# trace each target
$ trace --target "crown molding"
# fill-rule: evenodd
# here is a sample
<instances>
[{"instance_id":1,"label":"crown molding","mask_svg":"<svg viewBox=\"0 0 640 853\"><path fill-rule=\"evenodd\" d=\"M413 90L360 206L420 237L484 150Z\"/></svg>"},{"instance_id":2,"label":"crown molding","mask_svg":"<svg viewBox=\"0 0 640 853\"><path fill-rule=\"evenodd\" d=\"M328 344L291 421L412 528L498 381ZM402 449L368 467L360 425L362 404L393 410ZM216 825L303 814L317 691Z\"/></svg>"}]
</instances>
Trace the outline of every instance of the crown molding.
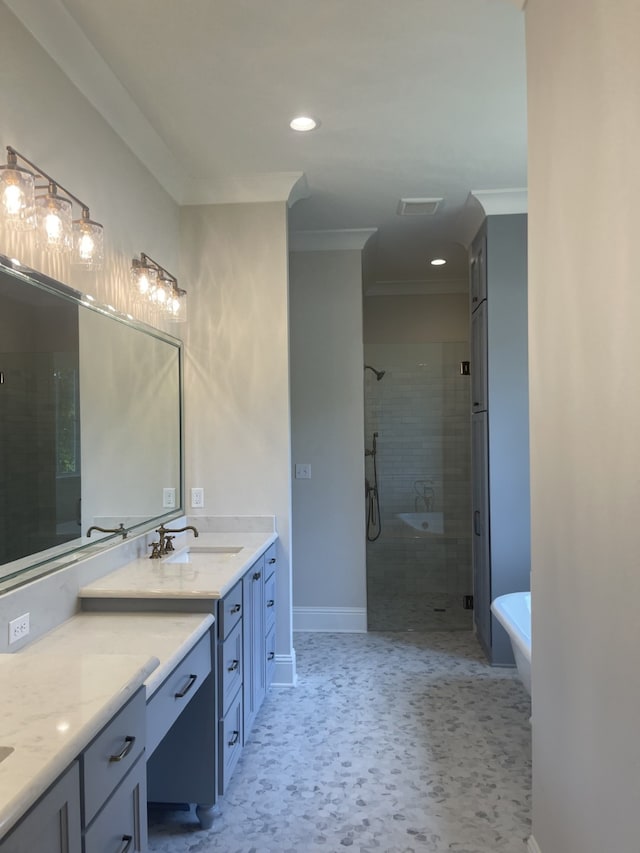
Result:
<instances>
[{"instance_id":1,"label":"crown molding","mask_svg":"<svg viewBox=\"0 0 640 853\"><path fill-rule=\"evenodd\" d=\"M172 198L180 205L286 201L290 207L297 201L311 195L303 172L285 172L241 175L212 180L196 180L183 169L174 155L60 0L4 0L6 5L75 86L137 157Z\"/></svg>"},{"instance_id":2,"label":"crown molding","mask_svg":"<svg viewBox=\"0 0 640 853\"><path fill-rule=\"evenodd\" d=\"M456 279L443 279L396 281L377 281L364 287L364 296L396 296L466 294L470 291L468 281L465 277Z\"/></svg>"},{"instance_id":3,"label":"crown molding","mask_svg":"<svg viewBox=\"0 0 640 853\"><path fill-rule=\"evenodd\" d=\"M506 215L527 213L528 207L528 192L527 188L516 188L512 189L480 190L471 190L470 195L478 201L482 207L486 215Z\"/></svg>"},{"instance_id":4,"label":"crown molding","mask_svg":"<svg viewBox=\"0 0 640 853\"><path fill-rule=\"evenodd\" d=\"M158 182L176 202L180 203L186 176L172 153L60 0L4 0L6 5L65 74L151 173Z\"/></svg>"},{"instance_id":5,"label":"crown molding","mask_svg":"<svg viewBox=\"0 0 640 853\"><path fill-rule=\"evenodd\" d=\"M187 206L198 205L285 201L290 207L297 201L310 195L305 174L301 172L280 172L278 173L263 173L229 176L213 179L191 180L182 194L181 203Z\"/></svg>"},{"instance_id":6,"label":"crown molding","mask_svg":"<svg viewBox=\"0 0 640 853\"><path fill-rule=\"evenodd\" d=\"M363 228L356 229L293 231L289 236L289 250L295 252L312 251L357 250L361 251L371 236L377 232L377 228Z\"/></svg>"}]
</instances>

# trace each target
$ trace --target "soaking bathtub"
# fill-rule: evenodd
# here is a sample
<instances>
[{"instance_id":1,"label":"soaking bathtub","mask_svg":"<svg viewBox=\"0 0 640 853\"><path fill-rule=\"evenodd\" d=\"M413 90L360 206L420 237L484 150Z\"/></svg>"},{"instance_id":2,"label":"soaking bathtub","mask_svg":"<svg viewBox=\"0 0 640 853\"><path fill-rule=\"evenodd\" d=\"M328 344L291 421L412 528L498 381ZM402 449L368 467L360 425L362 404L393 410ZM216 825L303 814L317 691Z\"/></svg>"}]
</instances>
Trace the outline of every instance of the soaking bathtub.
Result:
<instances>
[{"instance_id":1,"label":"soaking bathtub","mask_svg":"<svg viewBox=\"0 0 640 853\"><path fill-rule=\"evenodd\" d=\"M496 598L491 605L492 612L508 633L513 651L518 672L525 687L531 696L531 597L530 592L518 592L503 595Z\"/></svg>"}]
</instances>

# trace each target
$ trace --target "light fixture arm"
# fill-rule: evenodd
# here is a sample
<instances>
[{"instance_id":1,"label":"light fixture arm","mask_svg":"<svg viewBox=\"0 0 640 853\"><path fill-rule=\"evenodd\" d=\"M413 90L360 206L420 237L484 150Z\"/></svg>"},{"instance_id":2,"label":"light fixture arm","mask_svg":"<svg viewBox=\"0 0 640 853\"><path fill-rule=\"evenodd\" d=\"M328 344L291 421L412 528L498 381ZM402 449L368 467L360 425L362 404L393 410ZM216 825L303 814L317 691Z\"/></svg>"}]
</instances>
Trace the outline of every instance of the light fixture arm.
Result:
<instances>
[{"instance_id":1,"label":"light fixture arm","mask_svg":"<svg viewBox=\"0 0 640 853\"><path fill-rule=\"evenodd\" d=\"M140 252L140 261L143 266L148 266L150 265L159 272L161 272L171 281L174 288L178 289L178 283L177 278L170 273L156 261L144 252Z\"/></svg>"},{"instance_id":2,"label":"light fixture arm","mask_svg":"<svg viewBox=\"0 0 640 853\"><path fill-rule=\"evenodd\" d=\"M6 149L8 153L7 159L8 167L16 167L18 158L32 168L37 176L47 181L51 192L55 188L60 189L67 196L75 202L81 208L83 220L88 220L90 217L89 207L82 201L65 187L30 160L11 146L7 146Z\"/></svg>"}]
</instances>

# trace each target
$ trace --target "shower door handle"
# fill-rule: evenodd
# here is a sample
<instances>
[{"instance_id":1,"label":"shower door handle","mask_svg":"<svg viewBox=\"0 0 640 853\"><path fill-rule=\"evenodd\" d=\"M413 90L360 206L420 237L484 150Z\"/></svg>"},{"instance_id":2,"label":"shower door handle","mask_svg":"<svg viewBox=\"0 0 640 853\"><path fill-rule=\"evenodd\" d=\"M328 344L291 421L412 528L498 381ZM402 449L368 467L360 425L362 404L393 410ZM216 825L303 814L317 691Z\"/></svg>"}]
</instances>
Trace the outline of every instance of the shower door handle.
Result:
<instances>
[{"instance_id":1,"label":"shower door handle","mask_svg":"<svg viewBox=\"0 0 640 853\"><path fill-rule=\"evenodd\" d=\"M481 532L480 517L480 511L476 510L474 513L474 521L473 525L474 529L474 533L476 536L480 536L482 531Z\"/></svg>"}]
</instances>

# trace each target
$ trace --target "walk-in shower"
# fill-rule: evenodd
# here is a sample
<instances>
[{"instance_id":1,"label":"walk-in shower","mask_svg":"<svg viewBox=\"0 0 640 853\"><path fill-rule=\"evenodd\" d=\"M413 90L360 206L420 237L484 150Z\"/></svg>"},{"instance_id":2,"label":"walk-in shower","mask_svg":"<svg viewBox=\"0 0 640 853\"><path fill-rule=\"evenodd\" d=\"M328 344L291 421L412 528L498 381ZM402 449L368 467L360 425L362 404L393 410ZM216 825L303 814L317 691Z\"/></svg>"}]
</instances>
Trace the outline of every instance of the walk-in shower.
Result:
<instances>
[{"instance_id":1,"label":"walk-in shower","mask_svg":"<svg viewBox=\"0 0 640 853\"><path fill-rule=\"evenodd\" d=\"M365 344L365 438L367 600L368 630L405 631L471 629L471 610L464 610L464 598L472 592L470 549L470 454L469 379L460 375L460 361L468 358L468 342L386 343ZM371 366L383 363L384 370Z\"/></svg>"}]
</instances>

